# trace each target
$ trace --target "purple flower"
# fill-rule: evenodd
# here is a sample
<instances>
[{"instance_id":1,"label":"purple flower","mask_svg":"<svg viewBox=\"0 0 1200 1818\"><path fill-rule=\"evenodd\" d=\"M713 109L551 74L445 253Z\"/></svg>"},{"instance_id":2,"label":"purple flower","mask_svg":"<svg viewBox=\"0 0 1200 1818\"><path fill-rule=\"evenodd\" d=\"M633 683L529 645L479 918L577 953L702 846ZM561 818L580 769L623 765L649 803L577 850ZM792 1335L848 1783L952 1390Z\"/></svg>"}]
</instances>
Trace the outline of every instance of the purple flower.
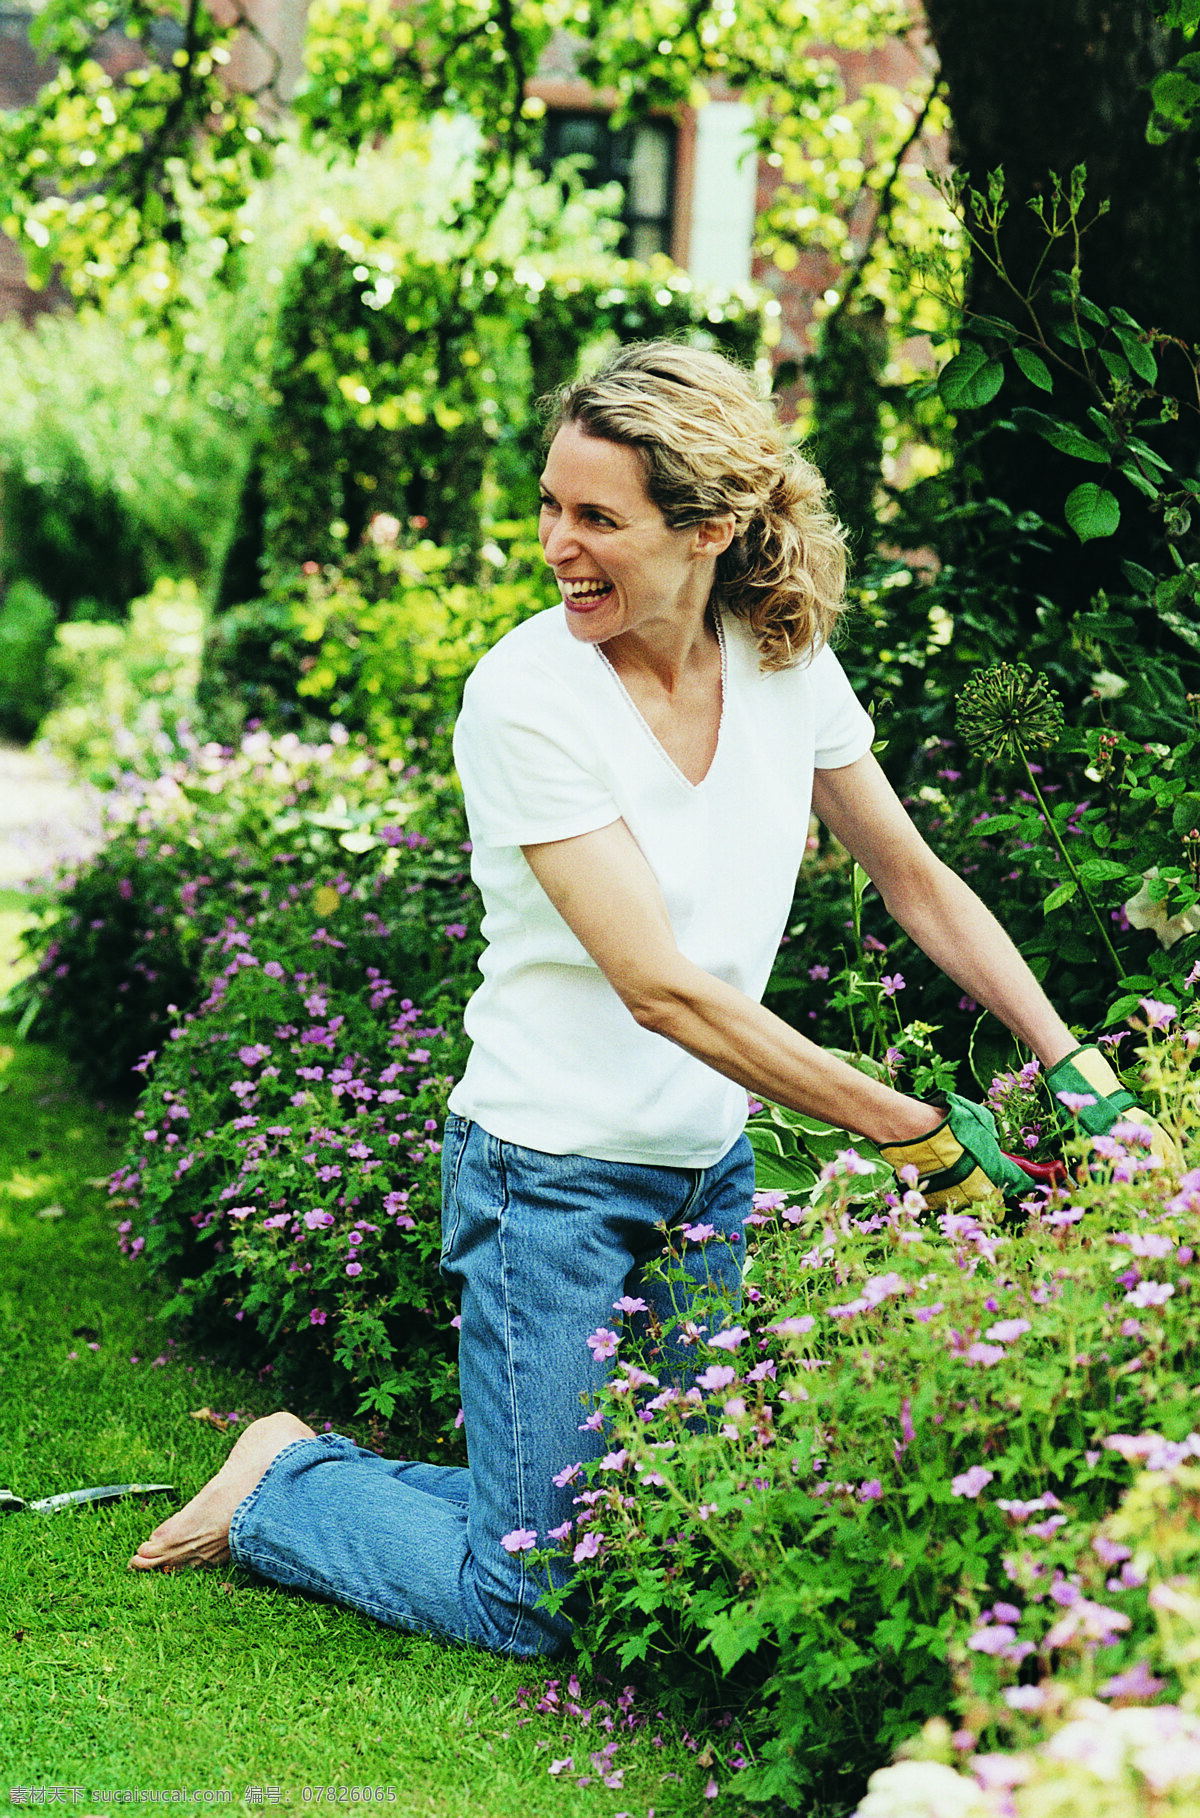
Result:
<instances>
[{"instance_id":1,"label":"purple flower","mask_svg":"<svg viewBox=\"0 0 1200 1818\"><path fill-rule=\"evenodd\" d=\"M1017 1640L1016 1632L1009 1624L991 1624L977 1630L969 1639L967 1643L968 1648L985 1654L996 1655Z\"/></svg>"},{"instance_id":2,"label":"purple flower","mask_svg":"<svg viewBox=\"0 0 1200 1818\"><path fill-rule=\"evenodd\" d=\"M711 1365L696 1378L697 1386L707 1391L717 1391L729 1386L736 1380L737 1372L731 1365Z\"/></svg>"},{"instance_id":3,"label":"purple flower","mask_svg":"<svg viewBox=\"0 0 1200 1818\"><path fill-rule=\"evenodd\" d=\"M1000 1344L1010 1343L1032 1329L1030 1322L1021 1318L1016 1318L998 1322L988 1329L985 1334L986 1338Z\"/></svg>"},{"instance_id":4,"label":"purple flower","mask_svg":"<svg viewBox=\"0 0 1200 1818\"><path fill-rule=\"evenodd\" d=\"M975 1465L965 1472L954 1477L951 1482L951 1494L956 1497L977 1498L987 1484L993 1480L994 1473L982 1466Z\"/></svg>"},{"instance_id":5,"label":"purple flower","mask_svg":"<svg viewBox=\"0 0 1200 1818\"><path fill-rule=\"evenodd\" d=\"M708 1341L712 1347L730 1351L736 1350L750 1335L747 1329L737 1326L733 1326L714 1335Z\"/></svg>"},{"instance_id":6,"label":"purple flower","mask_svg":"<svg viewBox=\"0 0 1200 1818\"><path fill-rule=\"evenodd\" d=\"M885 994L890 998L894 998L897 992L906 988L905 981L902 975L898 973L893 975L884 975L881 979L881 985Z\"/></svg>"},{"instance_id":7,"label":"purple flower","mask_svg":"<svg viewBox=\"0 0 1200 1818\"><path fill-rule=\"evenodd\" d=\"M863 1481L859 1489L858 1496L860 1501L867 1502L882 1499L884 1493L881 1481L877 1479Z\"/></svg>"},{"instance_id":8,"label":"purple flower","mask_svg":"<svg viewBox=\"0 0 1200 1818\"><path fill-rule=\"evenodd\" d=\"M537 1530L518 1528L501 1537L500 1543L503 1548L512 1555L531 1550L537 1544Z\"/></svg>"},{"instance_id":9,"label":"purple flower","mask_svg":"<svg viewBox=\"0 0 1200 1818\"><path fill-rule=\"evenodd\" d=\"M350 1277L355 1277L362 1273L363 1265L354 1259L346 1264L345 1274Z\"/></svg>"},{"instance_id":10,"label":"purple flower","mask_svg":"<svg viewBox=\"0 0 1200 1818\"><path fill-rule=\"evenodd\" d=\"M620 1299L613 1303L614 1310L620 1311L628 1315L643 1311L648 1311L647 1303L642 1298L623 1295Z\"/></svg>"},{"instance_id":11,"label":"purple flower","mask_svg":"<svg viewBox=\"0 0 1200 1818\"><path fill-rule=\"evenodd\" d=\"M318 1308L314 1308L309 1312L310 1324L316 1326L321 1326L325 1324L327 1320L327 1313L322 1309Z\"/></svg>"},{"instance_id":12,"label":"purple flower","mask_svg":"<svg viewBox=\"0 0 1200 1818\"><path fill-rule=\"evenodd\" d=\"M586 1342L591 1349L594 1361L600 1362L615 1355L620 1341L616 1333L608 1329L601 1327L587 1337Z\"/></svg>"},{"instance_id":13,"label":"purple flower","mask_svg":"<svg viewBox=\"0 0 1200 1818\"><path fill-rule=\"evenodd\" d=\"M1150 1028L1166 1030L1178 1013L1176 1007L1153 999L1148 996L1139 1000Z\"/></svg>"},{"instance_id":14,"label":"purple flower","mask_svg":"<svg viewBox=\"0 0 1200 1818\"><path fill-rule=\"evenodd\" d=\"M1125 1295L1126 1303L1142 1308L1161 1306L1174 1295L1175 1289L1172 1284L1143 1281L1134 1289Z\"/></svg>"},{"instance_id":15,"label":"purple flower","mask_svg":"<svg viewBox=\"0 0 1200 1818\"><path fill-rule=\"evenodd\" d=\"M573 1563L578 1564L598 1556L601 1549L601 1536L594 1531L589 1531L576 1545L573 1555Z\"/></svg>"},{"instance_id":16,"label":"purple flower","mask_svg":"<svg viewBox=\"0 0 1200 1818\"><path fill-rule=\"evenodd\" d=\"M464 924L455 922L447 925L444 930L445 934L449 937L456 940L460 940L466 937L467 933L467 929Z\"/></svg>"}]
</instances>

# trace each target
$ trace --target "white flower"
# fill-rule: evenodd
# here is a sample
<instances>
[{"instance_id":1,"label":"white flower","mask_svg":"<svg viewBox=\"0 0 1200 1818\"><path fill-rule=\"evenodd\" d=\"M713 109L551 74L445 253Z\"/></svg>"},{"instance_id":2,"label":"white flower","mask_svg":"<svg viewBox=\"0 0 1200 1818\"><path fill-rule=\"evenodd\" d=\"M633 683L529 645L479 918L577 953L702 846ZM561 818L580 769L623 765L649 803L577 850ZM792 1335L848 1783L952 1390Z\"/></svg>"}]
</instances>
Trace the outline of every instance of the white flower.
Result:
<instances>
[{"instance_id":1,"label":"white flower","mask_svg":"<svg viewBox=\"0 0 1200 1818\"><path fill-rule=\"evenodd\" d=\"M958 1774L951 1768L938 1762L905 1760L877 1771L870 1778L867 1795L857 1808L854 1818L992 1818L995 1808L986 1798L977 1783Z\"/></svg>"},{"instance_id":2,"label":"white flower","mask_svg":"<svg viewBox=\"0 0 1200 1818\"><path fill-rule=\"evenodd\" d=\"M1168 918L1165 901L1152 901L1147 885L1158 876L1158 867L1152 867L1143 873L1143 887L1136 895L1124 904L1124 912L1131 926L1137 929L1149 929L1154 932L1162 945L1168 949L1186 936L1200 930L1200 906L1195 905L1186 911Z\"/></svg>"}]
</instances>

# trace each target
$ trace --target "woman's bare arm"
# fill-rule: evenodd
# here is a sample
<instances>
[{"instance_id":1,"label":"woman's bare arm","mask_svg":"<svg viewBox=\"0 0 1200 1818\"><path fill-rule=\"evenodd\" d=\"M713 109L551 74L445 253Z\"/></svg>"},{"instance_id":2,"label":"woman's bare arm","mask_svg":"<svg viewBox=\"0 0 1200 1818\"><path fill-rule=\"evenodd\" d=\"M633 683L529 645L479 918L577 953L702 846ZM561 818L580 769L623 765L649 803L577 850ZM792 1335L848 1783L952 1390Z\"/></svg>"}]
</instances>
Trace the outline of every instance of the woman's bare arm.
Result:
<instances>
[{"instance_id":1,"label":"woman's bare arm","mask_svg":"<svg viewBox=\"0 0 1200 1818\"><path fill-rule=\"evenodd\" d=\"M817 815L859 862L875 884L890 914L944 973L1002 1021L1049 1067L1079 1045L1046 997L1011 939L968 885L936 857L915 828L874 757L869 754L849 767L816 772L813 801Z\"/></svg>"},{"instance_id":2,"label":"woman's bare arm","mask_svg":"<svg viewBox=\"0 0 1200 1818\"><path fill-rule=\"evenodd\" d=\"M881 1141L900 1141L926 1133L943 1114L899 1093L828 1054L748 996L700 968L680 953L656 878L624 821L590 834L522 849L545 893L641 1026L666 1038L753 1093Z\"/></svg>"}]
</instances>

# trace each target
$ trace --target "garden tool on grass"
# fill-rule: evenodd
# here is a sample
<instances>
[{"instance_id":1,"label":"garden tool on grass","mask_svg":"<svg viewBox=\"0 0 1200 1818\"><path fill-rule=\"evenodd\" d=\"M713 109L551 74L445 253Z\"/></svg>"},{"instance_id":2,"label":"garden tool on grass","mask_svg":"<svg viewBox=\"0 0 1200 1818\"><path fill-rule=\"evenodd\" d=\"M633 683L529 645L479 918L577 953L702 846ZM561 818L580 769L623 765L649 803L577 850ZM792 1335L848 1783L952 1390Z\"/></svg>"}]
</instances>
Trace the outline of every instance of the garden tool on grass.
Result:
<instances>
[{"instance_id":1,"label":"garden tool on grass","mask_svg":"<svg viewBox=\"0 0 1200 1818\"><path fill-rule=\"evenodd\" d=\"M881 1156L898 1171L907 1164L916 1166L926 1202L933 1210L951 1210L986 1199L999 1187L1009 1199L1028 1194L1033 1184L1048 1187L1065 1183L1066 1173L1061 1162L1035 1163L1011 1155L1000 1148L994 1115L983 1107L950 1092L946 1118L927 1134L903 1143L878 1144Z\"/></svg>"},{"instance_id":2,"label":"garden tool on grass","mask_svg":"<svg viewBox=\"0 0 1200 1818\"><path fill-rule=\"evenodd\" d=\"M31 1501L21 1498L8 1489L0 1489L0 1514L22 1511L39 1512L51 1512L60 1508L77 1504L108 1504L132 1495L144 1495L160 1493L176 1494L175 1486L160 1484L125 1483L82 1488Z\"/></svg>"}]
</instances>

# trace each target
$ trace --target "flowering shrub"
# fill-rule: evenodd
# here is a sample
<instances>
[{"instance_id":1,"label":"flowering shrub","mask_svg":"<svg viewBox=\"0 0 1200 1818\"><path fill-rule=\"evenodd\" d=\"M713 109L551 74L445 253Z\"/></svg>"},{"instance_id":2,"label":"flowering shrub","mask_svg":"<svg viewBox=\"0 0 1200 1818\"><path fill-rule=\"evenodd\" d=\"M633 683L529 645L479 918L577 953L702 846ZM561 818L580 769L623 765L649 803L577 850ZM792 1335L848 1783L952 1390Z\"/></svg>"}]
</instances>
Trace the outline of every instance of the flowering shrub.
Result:
<instances>
[{"instance_id":1,"label":"flowering shrub","mask_svg":"<svg viewBox=\"0 0 1200 1818\"><path fill-rule=\"evenodd\" d=\"M589 1647L615 1649L622 1664L668 1658L696 1697L740 1707L755 1762L737 1781L739 1798L845 1799L878 1760L928 1718L953 1707L971 1730L977 1708L1056 1660L1107 1647L1102 1678L1133 1670L1149 1634L1145 1583L1120 1555L1087 1548L1130 1482L1128 1435L1153 1425L1156 1445L1192 1447L1200 1315L1194 1272L1200 1241L1200 1167L1170 1176L1149 1165L1131 1125L1088 1144L1089 1172L1067 1192L1031 1193L1024 1224L986 1213L929 1215L916 1190L878 1195L870 1168L851 1151L825 1165L816 1192L760 1191L740 1322L719 1306L692 1314L698 1376L686 1395L657 1379L655 1350L635 1356L621 1332L612 1334L618 1374L600 1404L610 1446L581 1483L577 1519L562 1541L595 1593ZM1195 1029L1151 1048L1149 1064L1195 1141L1200 1121L1190 1068Z\"/></svg>"},{"instance_id":2,"label":"flowering shrub","mask_svg":"<svg viewBox=\"0 0 1200 1818\"><path fill-rule=\"evenodd\" d=\"M457 790L444 779L371 758L336 725L324 743L306 746L293 734L250 733L236 749L191 741L187 754L153 777L130 776L112 805L110 835L92 862L49 888L40 923L25 938L40 964L17 993L44 1032L63 1046L89 1089L107 1098L128 1092L137 1056L164 1042L174 1007L187 1011L198 1000L200 957L205 939L220 929L231 906L290 905L294 887L325 892L332 910L351 878L367 879L388 898L387 919L402 947L393 957L418 996L436 995L444 981L469 974L479 945L465 932L478 921L461 848L465 832Z\"/></svg>"},{"instance_id":3,"label":"flowering shrub","mask_svg":"<svg viewBox=\"0 0 1200 1818\"><path fill-rule=\"evenodd\" d=\"M400 1404L416 1434L452 1440L457 1402L451 1303L437 1273L440 1233L439 1136L448 1089L462 1062L458 1007L450 1003L426 1013L407 994L396 931L378 911L383 895L343 884L336 890L294 888L287 904L234 915L204 945L205 998L174 1028L160 1055L146 1054L140 1070L150 1076L112 1192L127 1214L119 1225L122 1247L176 1286L164 1315L189 1318L193 1332L237 1347L249 1360L286 1374L298 1392L315 1394L323 1404L389 1418Z\"/></svg>"},{"instance_id":4,"label":"flowering shrub","mask_svg":"<svg viewBox=\"0 0 1200 1818\"><path fill-rule=\"evenodd\" d=\"M992 1818L1071 1818L1083 1811L1105 1818L1156 1818L1158 1814L1191 1814L1200 1800L1200 1721L1193 1710L1199 1675L1196 1642L1200 1619L1200 1531L1195 1518L1200 1482L1200 1434L1174 1444L1151 1434L1109 1436L1108 1447L1144 1467L1112 1517L1075 1537L1069 1550L1075 1571L1055 1571L1049 1590L1057 1618L1045 1642L1056 1647L1054 1672L1046 1673L1047 1652L1038 1657L1039 1679L1003 1684L991 1698L975 1697L965 1705L970 1727L955 1729L942 1718L930 1719L894 1765L874 1773L856 1818L926 1818L948 1810ZM1019 1622L1021 1612L1007 1605L977 1629L968 1646L992 1648L997 1615ZM1115 1593L1143 1588L1146 1596L1127 1614L1111 1607ZM1134 1663L1113 1672L1117 1649ZM1016 1653L1009 1642L998 1653Z\"/></svg>"}]
</instances>

